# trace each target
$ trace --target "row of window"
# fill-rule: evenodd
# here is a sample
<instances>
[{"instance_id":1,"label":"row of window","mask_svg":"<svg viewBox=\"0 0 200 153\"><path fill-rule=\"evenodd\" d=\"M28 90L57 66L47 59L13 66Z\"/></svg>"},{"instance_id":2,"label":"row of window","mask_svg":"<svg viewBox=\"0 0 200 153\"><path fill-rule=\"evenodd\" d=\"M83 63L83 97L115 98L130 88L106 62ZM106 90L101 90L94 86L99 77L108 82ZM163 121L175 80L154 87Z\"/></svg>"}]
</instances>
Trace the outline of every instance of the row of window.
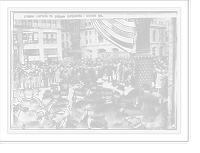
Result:
<instances>
[{"instance_id":1,"label":"row of window","mask_svg":"<svg viewBox=\"0 0 200 153\"><path fill-rule=\"evenodd\" d=\"M57 27L58 23L57 24L56 20L14 20L14 25L30 26L37 27L37 26L46 27Z\"/></svg>"},{"instance_id":2,"label":"row of window","mask_svg":"<svg viewBox=\"0 0 200 153\"><path fill-rule=\"evenodd\" d=\"M152 35L152 41L154 42L159 40L159 42L164 42L165 40L166 34L164 30L160 29L158 30L160 31L153 30ZM157 32L159 32L159 34L158 38L157 38L156 34L157 36Z\"/></svg>"},{"instance_id":3,"label":"row of window","mask_svg":"<svg viewBox=\"0 0 200 153\"><path fill-rule=\"evenodd\" d=\"M39 43L39 39L38 32L23 32L22 35L22 43L25 44L37 44ZM43 43L46 44L56 44L57 42L57 33L53 32L43 32Z\"/></svg>"},{"instance_id":4,"label":"row of window","mask_svg":"<svg viewBox=\"0 0 200 153\"><path fill-rule=\"evenodd\" d=\"M103 43L104 42L104 38L100 35L98 37L98 41L99 43ZM91 44L92 43L92 39L88 39L90 40L86 39L86 44ZM95 43L97 43L97 39L95 39Z\"/></svg>"}]
</instances>

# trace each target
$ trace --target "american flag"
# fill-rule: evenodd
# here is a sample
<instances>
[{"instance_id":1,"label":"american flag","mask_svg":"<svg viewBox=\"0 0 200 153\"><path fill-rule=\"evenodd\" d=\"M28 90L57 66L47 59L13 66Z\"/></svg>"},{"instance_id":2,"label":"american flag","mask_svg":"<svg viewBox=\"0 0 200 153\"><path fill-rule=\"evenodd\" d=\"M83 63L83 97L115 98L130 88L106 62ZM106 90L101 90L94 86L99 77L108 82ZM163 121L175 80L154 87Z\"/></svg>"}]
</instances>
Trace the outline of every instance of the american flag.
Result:
<instances>
[{"instance_id":1,"label":"american flag","mask_svg":"<svg viewBox=\"0 0 200 153\"><path fill-rule=\"evenodd\" d=\"M125 51L130 52L128 53L133 53L134 49L133 49L135 42L136 34L135 30L135 26L134 22L129 22L124 19L91 19L91 21L94 27L98 33L102 36L108 41L113 44Z\"/></svg>"}]
</instances>

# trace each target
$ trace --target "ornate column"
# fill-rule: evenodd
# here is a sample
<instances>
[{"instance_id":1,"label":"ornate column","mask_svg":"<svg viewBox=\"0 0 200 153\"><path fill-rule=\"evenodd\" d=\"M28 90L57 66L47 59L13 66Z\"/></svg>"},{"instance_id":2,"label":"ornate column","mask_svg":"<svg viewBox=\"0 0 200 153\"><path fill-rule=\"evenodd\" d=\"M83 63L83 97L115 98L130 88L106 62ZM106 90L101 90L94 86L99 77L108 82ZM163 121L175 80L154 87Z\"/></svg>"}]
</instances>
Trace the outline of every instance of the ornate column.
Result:
<instances>
[{"instance_id":1,"label":"ornate column","mask_svg":"<svg viewBox=\"0 0 200 153\"><path fill-rule=\"evenodd\" d=\"M151 19L147 18L139 18L141 19L136 19L136 28L137 32L136 47L136 53L134 56L135 62L136 80L136 87L140 89L143 84L149 84L151 87L152 81L153 62L153 60L152 55L148 52L150 52L150 27Z\"/></svg>"}]
</instances>

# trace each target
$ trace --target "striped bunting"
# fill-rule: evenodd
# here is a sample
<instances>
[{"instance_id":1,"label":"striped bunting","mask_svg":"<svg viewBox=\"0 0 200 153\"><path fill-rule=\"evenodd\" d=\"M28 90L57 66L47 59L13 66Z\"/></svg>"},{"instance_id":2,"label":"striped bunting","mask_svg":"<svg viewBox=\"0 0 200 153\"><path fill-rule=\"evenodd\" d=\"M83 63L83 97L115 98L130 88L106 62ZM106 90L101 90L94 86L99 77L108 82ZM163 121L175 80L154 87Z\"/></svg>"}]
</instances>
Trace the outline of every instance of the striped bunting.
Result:
<instances>
[{"instance_id":1,"label":"striped bunting","mask_svg":"<svg viewBox=\"0 0 200 153\"><path fill-rule=\"evenodd\" d=\"M94 27L98 33L102 36L108 41L113 44L125 51L132 53L133 51L135 34L134 28L134 24L126 21L122 19L91 19L91 21ZM127 22L127 24L125 23Z\"/></svg>"}]
</instances>

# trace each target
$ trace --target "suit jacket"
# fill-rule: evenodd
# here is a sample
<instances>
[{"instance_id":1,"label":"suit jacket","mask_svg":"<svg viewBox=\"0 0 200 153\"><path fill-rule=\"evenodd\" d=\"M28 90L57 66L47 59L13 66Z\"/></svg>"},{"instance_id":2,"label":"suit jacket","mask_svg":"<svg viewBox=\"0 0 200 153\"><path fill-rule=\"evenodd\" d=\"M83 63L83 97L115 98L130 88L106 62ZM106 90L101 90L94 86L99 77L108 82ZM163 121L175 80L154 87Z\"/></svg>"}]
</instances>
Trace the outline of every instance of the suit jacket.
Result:
<instances>
[{"instance_id":1,"label":"suit jacket","mask_svg":"<svg viewBox=\"0 0 200 153\"><path fill-rule=\"evenodd\" d=\"M120 112L120 106L116 104L112 101L107 101L109 102L105 102L101 108L99 108L103 110L106 117L105 118L105 119L108 123L108 128L112 128L112 127L117 120L116 117L117 119L117 114L119 110Z\"/></svg>"},{"instance_id":2,"label":"suit jacket","mask_svg":"<svg viewBox=\"0 0 200 153\"><path fill-rule=\"evenodd\" d=\"M149 92L148 92L143 95L139 97L139 101L138 108L139 106L142 110L144 115L142 119L142 123L151 123L155 122L156 116L156 112L159 108L160 106L158 97Z\"/></svg>"},{"instance_id":3,"label":"suit jacket","mask_svg":"<svg viewBox=\"0 0 200 153\"><path fill-rule=\"evenodd\" d=\"M169 113L168 112L168 102L167 101L163 103L160 107L156 115L156 117L155 126L161 128L165 128L166 127Z\"/></svg>"},{"instance_id":4,"label":"suit jacket","mask_svg":"<svg viewBox=\"0 0 200 153\"><path fill-rule=\"evenodd\" d=\"M97 104L97 108L101 108L102 105L103 107L103 105L106 101L106 100L102 98L100 99L95 99L93 102Z\"/></svg>"},{"instance_id":5,"label":"suit jacket","mask_svg":"<svg viewBox=\"0 0 200 153\"><path fill-rule=\"evenodd\" d=\"M136 103L134 102L139 101L139 94L140 96L139 91L136 87L135 89L133 89L130 91L129 91L128 95L131 96L134 106L135 104Z\"/></svg>"},{"instance_id":6,"label":"suit jacket","mask_svg":"<svg viewBox=\"0 0 200 153\"><path fill-rule=\"evenodd\" d=\"M85 100L79 100L79 101L73 104L71 111L71 115L72 119L78 121L79 122L83 119L86 114L85 107L86 109L86 104L87 104Z\"/></svg>"},{"instance_id":7,"label":"suit jacket","mask_svg":"<svg viewBox=\"0 0 200 153\"><path fill-rule=\"evenodd\" d=\"M87 121L88 117L88 115L85 115L84 119L80 121L80 128L83 129L88 129Z\"/></svg>"}]
</instances>

